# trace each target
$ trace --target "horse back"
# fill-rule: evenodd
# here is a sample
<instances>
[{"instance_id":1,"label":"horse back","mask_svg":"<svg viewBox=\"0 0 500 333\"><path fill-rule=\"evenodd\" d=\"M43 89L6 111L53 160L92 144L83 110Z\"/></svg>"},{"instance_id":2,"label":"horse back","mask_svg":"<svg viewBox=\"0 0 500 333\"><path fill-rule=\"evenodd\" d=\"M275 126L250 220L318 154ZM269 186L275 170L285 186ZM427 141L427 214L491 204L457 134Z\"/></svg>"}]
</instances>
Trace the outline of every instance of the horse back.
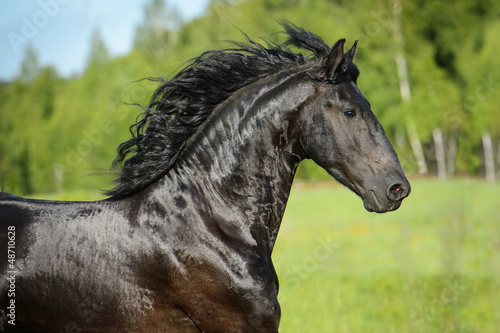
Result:
<instances>
[{"instance_id":1,"label":"horse back","mask_svg":"<svg viewBox=\"0 0 500 333\"><path fill-rule=\"evenodd\" d=\"M26 231L30 226L37 222L42 223L54 222L53 219L62 216L61 211L64 206L69 206L70 202L64 202L40 200L23 198L9 193L0 192L0 248L3 249L7 242L1 241L10 235L16 240L11 240L11 245L14 241L17 245L18 251L21 251L24 246L23 242ZM0 269L3 269L4 262L3 258L0 258Z\"/></svg>"},{"instance_id":2,"label":"horse back","mask_svg":"<svg viewBox=\"0 0 500 333\"><path fill-rule=\"evenodd\" d=\"M29 200L8 193L0 192L0 272L4 272L6 270L10 253L13 258L22 256L24 251L25 246L18 246L24 237L27 226L33 222L35 214L32 209L29 208Z\"/></svg>"},{"instance_id":3,"label":"horse back","mask_svg":"<svg viewBox=\"0 0 500 333\"><path fill-rule=\"evenodd\" d=\"M37 200L22 198L6 193L0 193L0 278L0 332L13 329L20 331L40 331L35 327L52 327L48 331L62 331L67 323L79 322L63 312L79 313L82 306L79 298L79 288L92 289L92 271L93 257L98 250L105 254L108 249L88 249L87 243L94 246L106 237L104 231L92 238L92 230L102 228L108 223L121 221L120 216L115 216L114 222L110 217L113 206L103 202L70 202ZM15 300L15 326L10 324L9 310L5 309ZM65 308L56 303L59 298L63 299ZM93 303L89 305L85 303L85 306L98 306ZM70 260L74 257L76 264ZM47 314L58 314L52 317Z\"/></svg>"}]
</instances>

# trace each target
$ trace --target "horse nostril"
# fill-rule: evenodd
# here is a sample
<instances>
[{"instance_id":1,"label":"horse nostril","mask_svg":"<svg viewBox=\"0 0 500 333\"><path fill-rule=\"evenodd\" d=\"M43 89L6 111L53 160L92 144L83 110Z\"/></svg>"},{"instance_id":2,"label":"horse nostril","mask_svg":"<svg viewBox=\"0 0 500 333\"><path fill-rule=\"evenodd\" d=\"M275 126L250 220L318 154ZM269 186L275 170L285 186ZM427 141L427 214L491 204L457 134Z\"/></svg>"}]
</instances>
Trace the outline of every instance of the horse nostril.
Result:
<instances>
[{"instance_id":1,"label":"horse nostril","mask_svg":"<svg viewBox=\"0 0 500 333\"><path fill-rule=\"evenodd\" d=\"M400 184L393 184L393 185L389 187L388 194L389 198L394 199L392 200L398 201L403 199L408 195L408 191L404 185Z\"/></svg>"}]
</instances>

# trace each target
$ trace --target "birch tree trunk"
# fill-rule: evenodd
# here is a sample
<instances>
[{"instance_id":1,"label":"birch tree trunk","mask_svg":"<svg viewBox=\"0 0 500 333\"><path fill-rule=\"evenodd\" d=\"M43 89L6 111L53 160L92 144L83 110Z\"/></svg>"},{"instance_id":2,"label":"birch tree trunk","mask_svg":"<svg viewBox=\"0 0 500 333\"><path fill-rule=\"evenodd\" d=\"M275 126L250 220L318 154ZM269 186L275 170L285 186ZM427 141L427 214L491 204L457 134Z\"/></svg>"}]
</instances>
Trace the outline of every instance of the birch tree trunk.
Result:
<instances>
[{"instance_id":1,"label":"birch tree trunk","mask_svg":"<svg viewBox=\"0 0 500 333\"><path fill-rule=\"evenodd\" d=\"M455 170L456 159L458 144L458 131L457 129L453 129L450 134L449 140L448 141L447 162L447 175L450 179L454 176Z\"/></svg>"},{"instance_id":2,"label":"birch tree trunk","mask_svg":"<svg viewBox=\"0 0 500 333\"><path fill-rule=\"evenodd\" d=\"M498 142L497 145L497 151L496 149L497 156L496 154L497 158L496 162L500 167L500 142Z\"/></svg>"},{"instance_id":3,"label":"birch tree trunk","mask_svg":"<svg viewBox=\"0 0 500 333\"><path fill-rule=\"evenodd\" d=\"M401 24L401 14L404 6L397 0L393 1L393 2L393 9L392 32L397 46L397 50L395 58L397 68L401 98L404 104L405 103L409 102L411 98L411 91L408 77L407 64L403 52L405 40L402 33ZM427 168L425 158L423 151L422 145L418 137L416 129L414 125L408 125L407 129L410 142L417 164L420 174L424 174L427 173Z\"/></svg>"},{"instance_id":4,"label":"birch tree trunk","mask_svg":"<svg viewBox=\"0 0 500 333\"><path fill-rule=\"evenodd\" d=\"M489 132L484 132L482 136L482 140L484 152L485 167L485 171L486 179L489 183L495 183L495 168L494 157L493 146L491 136Z\"/></svg>"},{"instance_id":5,"label":"birch tree trunk","mask_svg":"<svg viewBox=\"0 0 500 333\"><path fill-rule=\"evenodd\" d=\"M408 102L411 98L411 92L410 87L407 70L406 60L403 54L399 50L395 57L396 62L399 81L399 85L401 97L404 102Z\"/></svg>"},{"instance_id":6,"label":"birch tree trunk","mask_svg":"<svg viewBox=\"0 0 500 333\"><path fill-rule=\"evenodd\" d=\"M416 159L419 172L419 174L426 174L428 171L425 160L425 158L422 146L417 134L415 126L411 125L408 125L407 129L408 131L408 135L410 140L410 144L412 148L414 155L415 159Z\"/></svg>"},{"instance_id":7,"label":"birch tree trunk","mask_svg":"<svg viewBox=\"0 0 500 333\"><path fill-rule=\"evenodd\" d=\"M433 138L435 151L436 161L437 159L438 178L442 180L446 180L446 164L445 153L444 142L442 134L440 128L435 128L433 131Z\"/></svg>"}]
</instances>

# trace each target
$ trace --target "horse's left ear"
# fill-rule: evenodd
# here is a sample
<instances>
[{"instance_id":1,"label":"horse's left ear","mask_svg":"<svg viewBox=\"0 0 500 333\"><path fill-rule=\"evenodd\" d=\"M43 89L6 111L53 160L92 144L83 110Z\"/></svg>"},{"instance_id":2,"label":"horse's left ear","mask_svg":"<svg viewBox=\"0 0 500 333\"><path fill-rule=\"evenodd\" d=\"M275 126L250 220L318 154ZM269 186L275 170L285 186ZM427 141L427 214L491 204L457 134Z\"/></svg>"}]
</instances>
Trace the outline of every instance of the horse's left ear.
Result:
<instances>
[{"instance_id":1,"label":"horse's left ear","mask_svg":"<svg viewBox=\"0 0 500 333\"><path fill-rule=\"evenodd\" d=\"M328 57L326 69L326 76L329 77L333 77L335 71L343 58L344 54L344 47L345 39L339 39L333 46Z\"/></svg>"},{"instance_id":2,"label":"horse's left ear","mask_svg":"<svg viewBox=\"0 0 500 333\"><path fill-rule=\"evenodd\" d=\"M356 40L351 48L345 53L346 57L351 61L349 62L353 62L356 52L358 41L359 40Z\"/></svg>"}]
</instances>

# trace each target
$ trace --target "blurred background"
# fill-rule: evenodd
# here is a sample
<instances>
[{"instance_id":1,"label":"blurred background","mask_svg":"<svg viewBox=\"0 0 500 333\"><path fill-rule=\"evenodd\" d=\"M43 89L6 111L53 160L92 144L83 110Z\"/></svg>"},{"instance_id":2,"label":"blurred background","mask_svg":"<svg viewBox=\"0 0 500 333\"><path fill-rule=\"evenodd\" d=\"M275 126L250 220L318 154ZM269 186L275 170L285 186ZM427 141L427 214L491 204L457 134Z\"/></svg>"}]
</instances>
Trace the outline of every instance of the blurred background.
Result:
<instances>
[{"instance_id":1,"label":"blurred background","mask_svg":"<svg viewBox=\"0 0 500 333\"><path fill-rule=\"evenodd\" d=\"M462 0L457 2L372 0L292 0L208 0L186 1L139 0L123 2L41 0L37 2L1 2L0 101L0 189L21 195L79 189L109 188L112 177L106 172L115 156L117 146L129 137L128 129L142 110L121 103L147 103L156 86L147 81L137 81L146 77L168 77L187 60L206 50L228 47L227 40L244 40L237 27L255 39L263 37L279 43L282 38L277 20L286 19L321 36L330 44L345 36L349 45L357 38L360 42L356 61L361 71L359 85L396 148L406 173L429 175L444 179L459 176L482 177L494 183L500 164L500 70L500 5L493 1ZM299 179L327 179L326 175L307 162L299 171Z\"/></svg>"},{"instance_id":2,"label":"blurred background","mask_svg":"<svg viewBox=\"0 0 500 333\"><path fill-rule=\"evenodd\" d=\"M142 78L171 76L187 60L207 50L230 47L226 40L245 40L238 28L259 42L260 36L276 43L284 39L277 21L286 19L322 37L329 44L346 37L349 48L356 38L359 42L356 63L362 73L357 83L384 127L412 183L412 193L397 212L377 216L364 211L360 199L334 183L321 169L306 161L301 164L273 256L280 277L283 317L280 332L498 332L500 325L500 186L496 185L500 164L500 2L491 0L432 1L428 0L174 0L96 1L41 0L0 2L0 190L24 196L68 200L89 200L103 198L99 191L111 188L113 176L109 171L118 146L130 137L129 127L143 111L132 103L147 104L156 84Z\"/></svg>"}]
</instances>

